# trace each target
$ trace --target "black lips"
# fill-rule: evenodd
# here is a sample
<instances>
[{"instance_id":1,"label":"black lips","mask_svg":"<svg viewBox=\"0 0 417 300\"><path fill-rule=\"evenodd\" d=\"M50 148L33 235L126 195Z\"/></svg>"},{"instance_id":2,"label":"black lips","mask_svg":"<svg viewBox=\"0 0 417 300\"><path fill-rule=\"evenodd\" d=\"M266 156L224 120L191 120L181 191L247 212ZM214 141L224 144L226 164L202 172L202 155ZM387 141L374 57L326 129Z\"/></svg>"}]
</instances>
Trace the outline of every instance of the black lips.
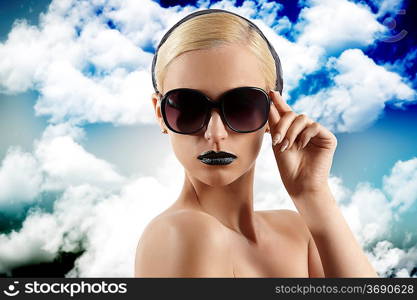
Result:
<instances>
[{"instance_id":1,"label":"black lips","mask_svg":"<svg viewBox=\"0 0 417 300\"><path fill-rule=\"evenodd\" d=\"M214 158L237 158L236 156L230 153L222 151L216 152L212 150L205 152L197 157L199 158L197 159L209 158L213 159Z\"/></svg>"}]
</instances>

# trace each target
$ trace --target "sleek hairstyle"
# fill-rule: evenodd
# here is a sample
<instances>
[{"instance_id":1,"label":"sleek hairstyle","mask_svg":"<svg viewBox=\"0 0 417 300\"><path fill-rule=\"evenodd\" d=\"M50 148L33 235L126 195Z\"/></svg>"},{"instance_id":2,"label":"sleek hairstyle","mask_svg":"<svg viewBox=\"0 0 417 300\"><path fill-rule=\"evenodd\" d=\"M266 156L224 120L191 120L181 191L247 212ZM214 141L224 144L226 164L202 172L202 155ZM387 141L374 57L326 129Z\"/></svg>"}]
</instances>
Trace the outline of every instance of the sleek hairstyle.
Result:
<instances>
[{"instance_id":1,"label":"sleek hairstyle","mask_svg":"<svg viewBox=\"0 0 417 300\"><path fill-rule=\"evenodd\" d=\"M219 46L231 44L238 44L249 49L259 60L259 65L261 70L265 77L267 91L271 89L277 90L282 94L283 85L281 64L278 56L272 46L257 26L247 19L234 13L228 11L217 9L208 9L195 12L187 16L175 24L163 37L156 51L152 65L152 80L156 92L160 92L163 88L162 84L166 75L167 68L171 61L180 55L188 51L214 48Z\"/></svg>"}]
</instances>

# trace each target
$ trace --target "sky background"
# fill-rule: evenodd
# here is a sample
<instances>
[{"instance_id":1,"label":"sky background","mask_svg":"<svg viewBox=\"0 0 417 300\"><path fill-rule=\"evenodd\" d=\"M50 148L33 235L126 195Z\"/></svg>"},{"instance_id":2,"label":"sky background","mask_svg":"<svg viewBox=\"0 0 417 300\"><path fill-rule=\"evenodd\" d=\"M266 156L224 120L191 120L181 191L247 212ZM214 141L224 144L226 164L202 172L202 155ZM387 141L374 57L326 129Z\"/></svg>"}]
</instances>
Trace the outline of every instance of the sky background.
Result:
<instances>
[{"instance_id":1,"label":"sky background","mask_svg":"<svg viewBox=\"0 0 417 300\"><path fill-rule=\"evenodd\" d=\"M416 71L417 39L415 22L417 18L416 1L388 0L349 1L345 0L255 1L98 1L20 1L0 1L0 276L48 275L73 277L132 276L136 244L146 224L175 200L181 188L184 170L173 154L167 135L162 135L154 117L150 97L153 91L150 71L154 51L164 33L177 21L195 10L213 8L230 10L250 19L260 27L281 58L284 76L284 98L297 113L304 113L328 128L336 135L338 142L329 180L333 192L352 230L380 275L384 277L417 277L417 82ZM256 166L255 185L255 209L295 208L282 185L271 147L270 136L266 135Z\"/></svg>"}]
</instances>

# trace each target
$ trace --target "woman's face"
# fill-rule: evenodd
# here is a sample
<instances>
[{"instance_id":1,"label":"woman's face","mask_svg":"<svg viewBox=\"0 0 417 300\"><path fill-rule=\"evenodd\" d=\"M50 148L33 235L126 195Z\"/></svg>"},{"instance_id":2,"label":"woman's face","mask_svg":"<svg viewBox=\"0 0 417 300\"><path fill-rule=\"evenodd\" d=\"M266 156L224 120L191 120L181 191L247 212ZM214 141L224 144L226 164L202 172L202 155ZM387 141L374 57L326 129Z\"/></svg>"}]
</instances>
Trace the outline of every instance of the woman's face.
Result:
<instances>
[{"instance_id":1,"label":"woman's face","mask_svg":"<svg viewBox=\"0 0 417 300\"><path fill-rule=\"evenodd\" d=\"M210 186L221 186L229 184L237 179L253 167L262 144L264 134L268 128L268 123L260 129L251 133L236 133L224 124L217 109L213 109L209 123L200 132L190 135L177 134L168 129L163 120L157 96L154 92L152 99L157 117L162 128L167 130L174 151L178 159L189 175ZM265 79L260 69L257 57L246 48L238 45L226 45L207 50L197 50L184 53L176 58L168 65L163 85L162 95L175 88L190 88L197 89L209 96L213 101L217 101L219 96L225 91L242 86L252 86L261 88L265 90ZM196 158L207 150L224 151L237 155L237 159L227 165L207 165Z\"/></svg>"}]
</instances>

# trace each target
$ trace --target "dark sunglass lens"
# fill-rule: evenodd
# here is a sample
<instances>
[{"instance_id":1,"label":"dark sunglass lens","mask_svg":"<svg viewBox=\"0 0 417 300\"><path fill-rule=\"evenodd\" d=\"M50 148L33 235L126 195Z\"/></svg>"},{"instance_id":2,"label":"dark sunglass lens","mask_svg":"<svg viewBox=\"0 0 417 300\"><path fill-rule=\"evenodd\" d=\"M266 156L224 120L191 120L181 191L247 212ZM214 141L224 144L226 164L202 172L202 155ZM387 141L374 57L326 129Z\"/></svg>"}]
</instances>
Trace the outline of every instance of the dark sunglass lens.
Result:
<instances>
[{"instance_id":1,"label":"dark sunglass lens","mask_svg":"<svg viewBox=\"0 0 417 300\"><path fill-rule=\"evenodd\" d=\"M253 131L258 129L263 126L268 117L268 98L262 91L254 89L236 89L225 95L224 108L225 117L230 125L235 129L241 131Z\"/></svg>"},{"instance_id":2,"label":"dark sunglass lens","mask_svg":"<svg viewBox=\"0 0 417 300\"><path fill-rule=\"evenodd\" d=\"M196 131L202 127L206 118L207 110L204 100L204 96L195 91L189 90L179 90L168 93L164 108L167 120L167 121L172 128L177 131L183 133L191 133Z\"/></svg>"}]
</instances>

